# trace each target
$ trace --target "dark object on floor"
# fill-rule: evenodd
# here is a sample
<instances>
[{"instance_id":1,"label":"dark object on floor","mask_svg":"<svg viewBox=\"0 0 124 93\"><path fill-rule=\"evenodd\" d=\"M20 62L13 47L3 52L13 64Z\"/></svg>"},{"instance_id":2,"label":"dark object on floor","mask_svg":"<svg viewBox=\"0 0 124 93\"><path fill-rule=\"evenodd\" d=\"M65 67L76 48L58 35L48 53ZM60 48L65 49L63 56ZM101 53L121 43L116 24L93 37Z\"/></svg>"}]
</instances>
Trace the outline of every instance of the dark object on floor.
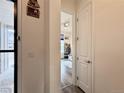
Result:
<instances>
[{"instance_id":1,"label":"dark object on floor","mask_svg":"<svg viewBox=\"0 0 124 93\"><path fill-rule=\"evenodd\" d=\"M67 87L63 89L62 89L61 93L86 93L84 92L79 88L75 86L70 86L68 87Z\"/></svg>"},{"instance_id":2,"label":"dark object on floor","mask_svg":"<svg viewBox=\"0 0 124 93\"><path fill-rule=\"evenodd\" d=\"M68 59L69 58L67 54L66 56L64 53L64 59Z\"/></svg>"}]
</instances>

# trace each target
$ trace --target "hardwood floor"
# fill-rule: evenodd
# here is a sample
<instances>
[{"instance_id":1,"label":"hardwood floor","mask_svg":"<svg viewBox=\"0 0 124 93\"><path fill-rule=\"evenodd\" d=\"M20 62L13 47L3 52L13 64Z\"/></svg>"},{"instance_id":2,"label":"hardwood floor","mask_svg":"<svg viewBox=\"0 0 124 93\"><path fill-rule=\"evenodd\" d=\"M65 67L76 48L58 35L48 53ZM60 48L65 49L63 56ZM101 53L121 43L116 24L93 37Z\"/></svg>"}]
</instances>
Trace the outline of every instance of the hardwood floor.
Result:
<instances>
[{"instance_id":1,"label":"hardwood floor","mask_svg":"<svg viewBox=\"0 0 124 93\"><path fill-rule=\"evenodd\" d=\"M61 93L84 93L81 89L77 87L72 85L72 62L70 60L66 60L65 59L61 60Z\"/></svg>"},{"instance_id":2,"label":"hardwood floor","mask_svg":"<svg viewBox=\"0 0 124 93\"><path fill-rule=\"evenodd\" d=\"M86 93L84 92L79 88L75 86L70 86L68 87L67 87L63 89L62 89L61 93Z\"/></svg>"},{"instance_id":3,"label":"hardwood floor","mask_svg":"<svg viewBox=\"0 0 124 93\"><path fill-rule=\"evenodd\" d=\"M61 60L61 88L64 88L68 86L72 85L72 62L68 60Z\"/></svg>"}]
</instances>

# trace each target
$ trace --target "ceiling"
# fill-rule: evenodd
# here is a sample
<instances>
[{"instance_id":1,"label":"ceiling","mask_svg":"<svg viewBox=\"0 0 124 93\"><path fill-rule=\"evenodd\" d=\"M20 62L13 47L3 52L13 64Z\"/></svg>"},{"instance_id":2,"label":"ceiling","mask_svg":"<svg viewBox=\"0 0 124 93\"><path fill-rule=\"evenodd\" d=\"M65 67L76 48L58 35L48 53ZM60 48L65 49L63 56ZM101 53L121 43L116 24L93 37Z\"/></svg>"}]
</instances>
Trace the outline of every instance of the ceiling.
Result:
<instances>
[{"instance_id":1,"label":"ceiling","mask_svg":"<svg viewBox=\"0 0 124 93\"><path fill-rule=\"evenodd\" d=\"M61 32L66 33L72 33L72 24L73 16L70 14L65 12L61 12Z\"/></svg>"}]
</instances>

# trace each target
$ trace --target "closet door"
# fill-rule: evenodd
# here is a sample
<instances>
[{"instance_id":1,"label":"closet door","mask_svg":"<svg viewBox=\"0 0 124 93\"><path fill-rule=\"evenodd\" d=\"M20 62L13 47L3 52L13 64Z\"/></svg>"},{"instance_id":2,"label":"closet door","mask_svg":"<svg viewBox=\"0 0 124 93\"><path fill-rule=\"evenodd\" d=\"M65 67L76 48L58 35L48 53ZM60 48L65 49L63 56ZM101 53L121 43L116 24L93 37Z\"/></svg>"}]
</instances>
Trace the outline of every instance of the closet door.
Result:
<instances>
[{"instance_id":1,"label":"closet door","mask_svg":"<svg viewBox=\"0 0 124 93\"><path fill-rule=\"evenodd\" d=\"M82 8L78 11L78 31L77 36L78 34L77 47L77 82L79 87L86 93L91 93L92 72L92 68L90 67L92 67L91 56L91 47L92 49L91 44L92 44L91 39L91 6L89 3L88 5Z\"/></svg>"}]
</instances>

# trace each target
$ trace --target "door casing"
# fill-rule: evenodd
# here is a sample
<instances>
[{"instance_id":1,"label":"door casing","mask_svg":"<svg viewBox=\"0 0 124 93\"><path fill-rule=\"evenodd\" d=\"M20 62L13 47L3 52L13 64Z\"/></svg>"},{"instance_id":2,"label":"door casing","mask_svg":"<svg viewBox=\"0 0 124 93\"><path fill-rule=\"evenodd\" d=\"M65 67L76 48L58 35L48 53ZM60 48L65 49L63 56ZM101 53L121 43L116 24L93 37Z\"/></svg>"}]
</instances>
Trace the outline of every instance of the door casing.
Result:
<instances>
[{"instance_id":1,"label":"door casing","mask_svg":"<svg viewBox=\"0 0 124 93\"><path fill-rule=\"evenodd\" d=\"M60 61L57 59L60 59L60 51L59 53L60 49L60 43L57 42L61 42L59 40L60 35L60 31L58 33L58 29L60 30L60 17L57 16L60 15L61 9L61 0L53 0L55 1L48 0L49 4L48 3L49 7L49 32L53 32L48 34L50 35L49 39L50 40L49 42L50 46L49 44L50 48L48 49L50 49L50 53L52 53L53 52L52 49L53 46L51 45L55 44L59 44L53 47L56 49L59 49L56 51L54 51L54 53L56 55L50 55L49 60L51 61L50 62L50 69L53 65L54 67L55 68L50 71L50 75L53 75L50 78L50 83L51 83L49 88L50 92L51 93L61 93L60 90L60 86L57 85L60 85L60 64L56 63L56 61ZM94 73L95 75L94 68L95 63L94 60L94 50L95 52L94 45L94 33L92 30L92 93L94 93ZM91 21L91 23L93 28L93 21L92 23ZM92 22L93 20L93 14L91 20L92 18ZM55 38L54 35L57 35ZM52 60L50 60L50 59L52 58ZM59 56L54 56L57 55ZM55 80L54 82L52 81ZM91 1L90 3L92 3ZM54 20L54 24L53 22ZM59 23L59 27L58 25ZM57 40L59 41L56 41Z\"/></svg>"}]
</instances>

